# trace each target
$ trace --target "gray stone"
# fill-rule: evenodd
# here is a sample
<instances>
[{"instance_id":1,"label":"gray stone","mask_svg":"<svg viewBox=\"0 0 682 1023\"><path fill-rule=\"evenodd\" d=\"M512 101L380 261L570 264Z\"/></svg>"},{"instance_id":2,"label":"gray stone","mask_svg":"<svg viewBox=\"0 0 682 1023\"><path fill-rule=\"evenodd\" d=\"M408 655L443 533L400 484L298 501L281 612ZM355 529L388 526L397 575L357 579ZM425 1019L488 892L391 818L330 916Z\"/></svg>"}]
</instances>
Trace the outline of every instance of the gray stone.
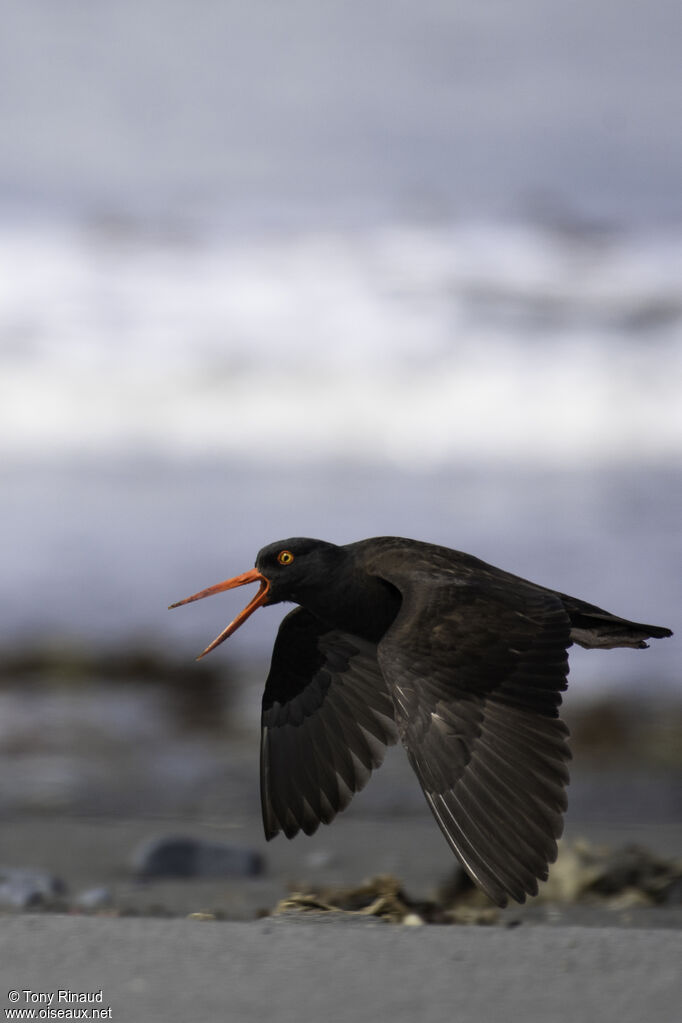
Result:
<instances>
[{"instance_id":1,"label":"gray stone","mask_svg":"<svg viewBox=\"0 0 682 1023\"><path fill-rule=\"evenodd\" d=\"M260 875L265 871L262 855L254 850L222 843L207 842L188 836L167 836L150 840L138 848L133 855L132 864L134 873L141 878L181 877L186 878L233 877L250 877Z\"/></svg>"},{"instance_id":2,"label":"gray stone","mask_svg":"<svg viewBox=\"0 0 682 1023\"><path fill-rule=\"evenodd\" d=\"M42 906L48 906L59 900L66 892L66 886L62 880L44 871L19 868L0 868L0 905L17 909L25 909Z\"/></svg>"},{"instance_id":3,"label":"gray stone","mask_svg":"<svg viewBox=\"0 0 682 1023\"><path fill-rule=\"evenodd\" d=\"M96 887L79 892L73 901L74 907L86 910L95 910L112 905L113 898L111 890L105 887Z\"/></svg>"}]
</instances>

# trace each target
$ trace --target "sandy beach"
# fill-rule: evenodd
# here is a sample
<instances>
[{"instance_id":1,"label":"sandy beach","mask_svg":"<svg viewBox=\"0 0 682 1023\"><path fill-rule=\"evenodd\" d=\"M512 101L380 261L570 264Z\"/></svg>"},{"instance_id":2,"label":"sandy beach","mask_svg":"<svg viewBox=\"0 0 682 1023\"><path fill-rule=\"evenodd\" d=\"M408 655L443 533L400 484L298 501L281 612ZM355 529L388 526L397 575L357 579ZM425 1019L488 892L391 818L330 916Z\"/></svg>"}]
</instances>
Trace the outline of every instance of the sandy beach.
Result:
<instances>
[{"instance_id":1,"label":"sandy beach","mask_svg":"<svg viewBox=\"0 0 682 1023\"><path fill-rule=\"evenodd\" d=\"M264 916L293 888L358 884L370 873L394 873L413 898L427 898L453 874L452 857L426 812L371 819L360 806L311 839L265 844L256 815L245 821L202 823L195 818L18 818L5 824L4 860L42 866L64 879L67 889L55 911L4 912L0 920L0 973L5 992L19 991L19 1000L2 1009L37 1007L24 992L55 993L54 1003L37 1008L75 1008L57 1000L59 990L102 993L102 1001L86 1008L111 1011L110 1018L125 1023L169 1021L355 1019L440 1021L454 1018L463 1023L501 1020L642 1023L674 1023L679 1008L682 943L682 905L646 905L632 899L564 905L539 899L501 911L490 926L408 926L358 914L323 912ZM166 833L255 849L265 857L265 873L249 879L185 878L140 881L131 874L131 853L151 836ZM661 856L674 854L682 840L682 828L671 823L629 828L612 822L603 826L571 824L567 842L586 836L620 846L649 841ZM99 885L110 890L111 904L91 912L77 909L78 894Z\"/></svg>"},{"instance_id":2,"label":"sandy beach","mask_svg":"<svg viewBox=\"0 0 682 1023\"><path fill-rule=\"evenodd\" d=\"M0 967L7 1009L106 1010L120 1023L167 1021L357 1019L492 1021L497 1020L674 1023L680 996L679 962L682 949L682 906L676 881L661 899L631 872L642 856L674 866L682 846L679 806L679 767L665 761L661 727L655 749L648 748L642 718L636 728L640 751L649 750L649 758L636 764L597 750L613 741L613 716L602 716L599 735L585 748L580 719L572 721L577 743L563 853L539 899L497 912L474 899L473 924L430 924L420 905L441 902L459 875L455 861L434 824L401 749L392 748L383 767L337 821L307 839L264 841L259 814L256 729L250 727L177 731L177 719L160 716L144 742L131 743L129 715L117 734L110 714L107 735L97 736L86 708L62 682L56 704L48 688L25 722L20 717L2 755L0 867L37 871L55 881L54 895L33 905L0 907ZM181 838L208 848L229 847L260 859L263 868L252 876L140 877L136 869L145 846L168 838ZM377 875L394 877L417 909L408 923L389 923L370 913L273 911L291 893L355 888ZM619 856L605 884L570 897L571 850L608 848ZM31 1002L25 991L58 997L59 990L103 993L99 1003ZM134 705L142 713L147 689L141 686ZM563 897L555 883L570 868ZM615 729L620 750L628 730ZM598 717L593 710L587 719L594 730Z\"/></svg>"},{"instance_id":3,"label":"sandy beach","mask_svg":"<svg viewBox=\"0 0 682 1023\"><path fill-rule=\"evenodd\" d=\"M679 1013L682 937L679 932L576 927L494 928L399 928L379 923L343 921L331 926L315 921L265 920L253 923L208 923L140 919L112 920L60 917L20 917L4 920L0 940L1 972L5 989L20 991L19 1007L30 1005L24 992L102 991L102 1005L118 1023L211 1023L214 1019L257 1021L389 1019L405 1023L456 1019L461 1023L485 1023L500 1020L545 1023L570 1020L574 1023L674 1023Z\"/></svg>"}]
</instances>

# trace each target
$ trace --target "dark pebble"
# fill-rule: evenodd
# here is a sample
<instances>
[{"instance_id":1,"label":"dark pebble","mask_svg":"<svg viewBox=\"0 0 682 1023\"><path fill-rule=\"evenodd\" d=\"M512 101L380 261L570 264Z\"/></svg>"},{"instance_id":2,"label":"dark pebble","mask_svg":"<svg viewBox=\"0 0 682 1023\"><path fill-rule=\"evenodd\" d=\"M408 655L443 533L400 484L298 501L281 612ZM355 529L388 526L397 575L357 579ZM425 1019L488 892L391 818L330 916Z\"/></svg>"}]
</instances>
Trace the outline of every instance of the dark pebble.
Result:
<instances>
[{"instance_id":1,"label":"dark pebble","mask_svg":"<svg viewBox=\"0 0 682 1023\"><path fill-rule=\"evenodd\" d=\"M264 871L264 863L261 854L251 849L220 843L212 843L189 837L173 836L149 840L133 853L132 865L135 873L140 878L171 878L251 877L261 875Z\"/></svg>"}]
</instances>

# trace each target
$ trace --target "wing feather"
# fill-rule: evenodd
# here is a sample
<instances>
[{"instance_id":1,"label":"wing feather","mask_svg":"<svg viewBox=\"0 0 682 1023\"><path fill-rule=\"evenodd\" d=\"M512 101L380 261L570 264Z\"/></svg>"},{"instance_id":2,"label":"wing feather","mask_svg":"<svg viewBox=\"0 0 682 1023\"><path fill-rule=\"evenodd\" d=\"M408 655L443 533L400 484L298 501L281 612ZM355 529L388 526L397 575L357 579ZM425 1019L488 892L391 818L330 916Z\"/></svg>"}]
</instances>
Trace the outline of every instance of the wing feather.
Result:
<instances>
[{"instance_id":1,"label":"wing feather","mask_svg":"<svg viewBox=\"0 0 682 1023\"><path fill-rule=\"evenodd\" d=\"M440 828L472 878L501 906L511 897L519 901L537 892L537 879L547 879L548 865L555 860L566 807L568 731L557 715L568 672L567 651L570 641L570 619L557 595L523 584L478 573L458 573L456 564L450 570L444 558L436 572L414 564L421 554L412 548L399 560L391 550L388 557L375 556L370 569L399 589L403 606L378 646L379 663L395 700L397 724L409 758Z\"/></svg>"},{"instance_id":2,"label":"wing feather","mask_svg":"<svg viewBox=\"0 0 682 1023\"><path fill-rule=\"evenodd\" d=\"M265 833L268 840L282 830L289 839L301 831L312 835L321 822L327 824L348 805L354 793L363 788L373 771L383 760L386 746L398 741L393 702L378 665L375 645L326 626L303 608L296 608L282 622L274 648L271 668L263 696L261 750L261 800Z\"/></svg>"}]
</instances>

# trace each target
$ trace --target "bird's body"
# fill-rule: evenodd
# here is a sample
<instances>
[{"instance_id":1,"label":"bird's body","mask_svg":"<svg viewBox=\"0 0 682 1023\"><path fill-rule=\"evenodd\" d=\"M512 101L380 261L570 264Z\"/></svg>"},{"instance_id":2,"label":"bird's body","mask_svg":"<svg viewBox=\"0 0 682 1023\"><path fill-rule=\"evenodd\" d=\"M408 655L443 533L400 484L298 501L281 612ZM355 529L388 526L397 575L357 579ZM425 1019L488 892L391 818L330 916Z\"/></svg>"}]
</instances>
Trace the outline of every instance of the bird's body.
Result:
<instances>
[{"instance_id":1,"label":"bird's body","mask_svg":"<svg viewBox=\"0 0 682 1023\"><path fill-rule=\"evenodd\" d=\"M473 879L500 905L534 894L556 856L566 802L568 731L557 715L568 672L567 648L574 642L586 647L646 646L646 639L672 635L667 628L633 623L580 600L526 581L461 552L404 538L380 537L342 546L294 537L261 549L254 570L204 591L181 603L253 581L262 583L258 595L205 652L229 636L256 607L288 600L299 605L281 623L262 700L261 795L266 837L314 832L321 823L330 823L382 762L386 746L401 740L441 830Z\"/></svg>"}]
</instances>

